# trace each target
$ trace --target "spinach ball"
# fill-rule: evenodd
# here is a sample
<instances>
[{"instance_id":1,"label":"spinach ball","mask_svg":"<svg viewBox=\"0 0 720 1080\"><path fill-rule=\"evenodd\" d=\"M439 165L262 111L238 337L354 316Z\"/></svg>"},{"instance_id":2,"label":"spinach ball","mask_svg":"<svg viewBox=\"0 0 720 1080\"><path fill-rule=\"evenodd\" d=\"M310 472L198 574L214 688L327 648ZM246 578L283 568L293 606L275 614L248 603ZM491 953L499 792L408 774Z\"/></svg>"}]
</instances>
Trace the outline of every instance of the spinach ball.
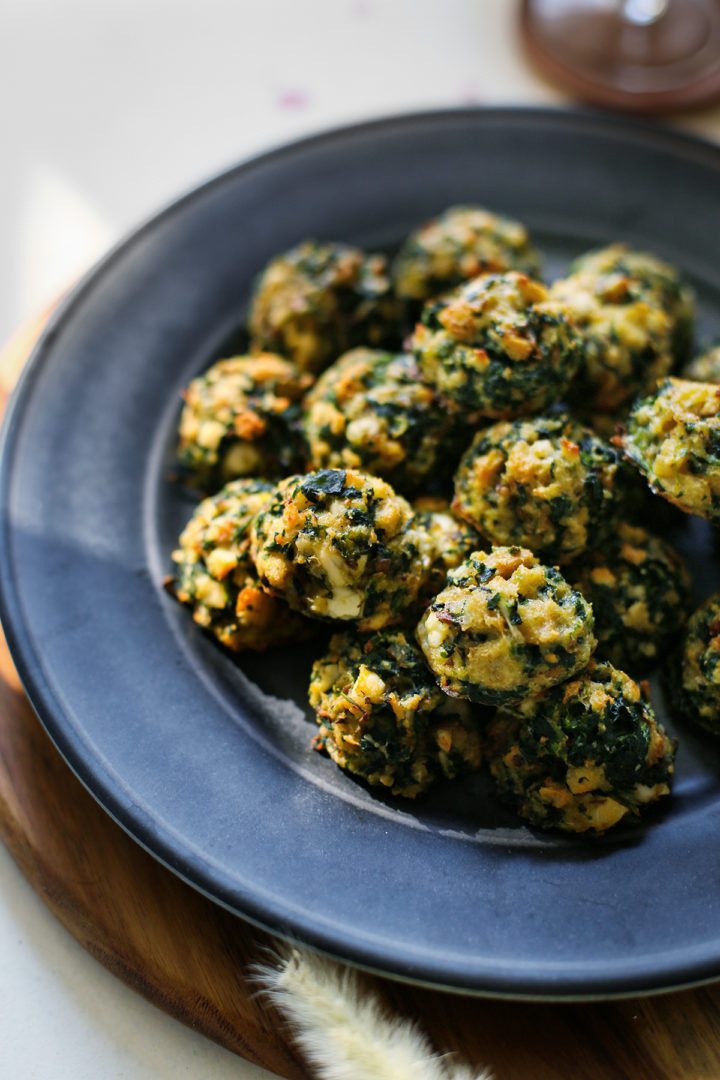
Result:
<instances>
[{"instance_id":1,"label":"spinach ball","mask_svg":"<svg viewBox=\"0 0 720 1080\"><path fill-rule=\"evenodd\" d=\"M252 298L248 324L254 348L275 351L294 361L301 370L317 373L354 345L380 346L395 343L400 336L401 308L391 291L386 256L367 253L342 243L321 243L309 240L272 260L258 278Z\"/></svg>"},{"instance_id":2,"label":"spinach ball","mask_svg":"<svg viewBox=\"0 0 720 1080\"><path fill-rule=\"evenodd\" d=\"M613 413L639 393L648 392L658 379L669 374L675 363L685 359L691 342L694 311L692 294L673 267L649 254L629 250L623 245L617 244L583 256L574 263L567 278L555 282L550 289L550 296L569 310L582 343L582 363L569 395L570 400L586 410Z\"/></svg>"},{"instance_id":3,"label":"spinach ball","mask_svg":"<svg viewBox=\"0 0 720 1080\"><path fill-rule=\"evenodd\" d=\"M621 441L626 454L641 470L653 491L687 513L699 515L716 525L720 523L720 385L670 378L660 384L654 394L636 403L627 421L627 430Z\"/></svg>"},{"instance_id":4,"label":"spinach ball","mask_svg":"<svg viewBox=\"0 0 720 1080\"><path fill-rule=\"evenodd\" d=\"M274 486L263 481L246 479L230 482L217 494L200 503L181 535L172 557L177 566L172 588L178 600L192 609L193 620L233 651L260 650L306 637L311 626L282 601L263 590L250 555L250 523L259 510L270 500Z\"/></svg>"},{"instance_id":5,"label":"spinach ball","mask_svg":"<svg viewBox=\"0 0 720 1080\"><path fill-rule=\"evenodd\" d=\"M638 685L629 676L607 663L592 662L582 674L510 709L499 710L487 731L484 751L500 797L535 827L578 833L602 833L630 815L636 816L648 805L669 793L674 769L674 747Z\"/></svg>"},{"instance_id":6,"label":"spinach ball","mask_svg":"<svg viewBox=\"0 0 720 1080\"><path fill-rule=\"evenodd\" d=\"M446 500L426 496L418 499L413 503L416 526L427 535L430 554L430 571L419 598L423 603L423 610L429 600L445 587L448 571L457 567L473 552L482 548L483 540L475 529L452 512Z\"/></svg>"},{"instance_id":7,"label":"spinach ball","mask_svg":"<svg viewBox=\"0 0 720 1080\"><path fill-rule=\"evenodd\" d=\"M416 361L412 356L361 347L347 353L326 369L306 398L303 425L312 468L356 468L382 477L402 492L415 490L431 477L448 470L447 458L456 440L456 428L433 388L422 380Z\"/></svg>"},{"instance_id":8,"label":"spinach ball","mask_svg":"<svg viewBox=\"0 0 720 1080\"><path fill-rule=\"evenodd\" d=\"M190 382L183 395L185 403L180 417L178 453L179 462L201 489L211 490L231 479L247 476L280 476L302 465L305 453L300 425L301 401L312 380L289 362L274 354L263 353L255 356L238 356L218 361L203 374Z\"/></svg>"},{"instance_id":9,"label":"spinach ball","mask_svg":"<svg viewBox=\"0 0 720 1080\"><path fill-rule=\"evenodd\" d=\"M636 526L621 521L613 538L602 548L588 554L581 564L573 565L568 572L571 581L592 605L595 617L595 631L598 641L597 655L624 669L645 668L659 659L684 624L690 602L690 579L681 559L669 543Z\"/></svg>"},{"instance_id":10,"label":"spinach ball","mask_svg":"<svg viewBox=\"0 0 720 1080\"><path fill-rule=\"evenodd\" d=\"M326 751L336 764L370 784L385 786L395 795L412 798L426 790L435 781L479 768L481 758L479 728L474 710L467 702L455 701L443 694L438 688L416 644L401 630L384 629L366 637L351 631L333 635L326 654L313 664L309 694L310 705L316 710L320 731L315 741L316 748Z\"/></svg>"},{"instance_id":11,"label":"spinach ball","mask_svg":"<svg viewBox=\"0 0 720 1080\"><path fill-rule=\"evenodd\" d=\"M624 244L616 243L603 248L589 252L577 258L571 266L571 273L585 273L598 276L613 276L616 289L629 292L664 310L673 321L673 355L679 362L686 358L686 353L691 344L695 314L695 297L693 291L673 265L651 253L634 250ZM607 287L611 288L613 283L606 281Z\"/></svg>"},{"instance_id":12,"label":"spinach ball","mask_svg":"<svg viewBox=\"0 0 720 1080\"><path fill-rule=\"evenodd\" d=\"M465 697L482 704L495 705L519 701L567 679L586 666L595 647L592 609L580 593L572 589L557 568L541 565L527 548L497 547L488 552L477 551L447 575L447 585L430 604L417 627L416 637L442 690L452 696Z\"/></svg>"},{"instance_id":13,"label":"spinach ball","mask_svg":"<svg viewBox=\"0 0 720 1080\"><path fill-rule=\"evenodd\" d=\"M278 485L252 525L252 550L258 574L267 591L286 600L292 608L317 619L356 622L360 629L368 630L399 622L417 596L429 572L430 560L427 537L416 525L410 505L383 480L357 471L329 469L286 479Z\"/></svg>"},{"instance_id":14,"label":"spinach ball","mask_svg":"<svg viewBox=\"0 0 720 1080\"><path fill-rule=\"evenodd\" d=\"M688 380L693 380L706 383L720 383L720 343L704 351L688 363L681 371L681 378Z\"/></svg>"},{"instance_id":15,"label":"spinach ball","mask_svg":"<svg viewBox=\"0 0 720 1080\"><path fill-rule=\"evenodd\" d=\"M496 544L520 544L556 563L568 563L590 548L601 544L613 533L615 517L621 507L629 482L629 471L618 450L565 414L558 413L510 422L499 422L479 432L461 460L456 476L453 510Z\"/></svg>"},{"instance_id":16,"label":"spinach ball","mask_svg":"<svg viewBox=\"0 0 720 1080\"><path fill-rule=\"evenodd\" d=\"M551 299L545 286L523 274L513 271L474 278L449 294L427 304L410 342L423 376L458 414L469 416L512 417L540 411L563 397L579 365L580 354L575 334L564 305Z\"/></svg>"},{"instance_id":17,"label":"spinach ball","mask_svg":"<svg viewBox=\"0 0 720 1080\"><path fill-rule=\"evenodd\" d=\"M720 736L720 593L714 593L692 614L687 623L679 655L671 669L668 678L670 695L678 713L686 715L710 733Z\"/></svg>"},{"instance_id":18,"label":"spinach ball","mask_svg":"<svg viewBox=\"0 0 720 1080\"><path fill-rule=\"evenodd\" d=\"M405 300L423 302L483 273L493 273L516 270L535 276L539 274L539 258L531 244L527 228L518 222L475 206L457 206L448 209L438 217L427 222L411 233L402 246L392 265L392 276L396 294Z\"/></svg>"}]
</instances>

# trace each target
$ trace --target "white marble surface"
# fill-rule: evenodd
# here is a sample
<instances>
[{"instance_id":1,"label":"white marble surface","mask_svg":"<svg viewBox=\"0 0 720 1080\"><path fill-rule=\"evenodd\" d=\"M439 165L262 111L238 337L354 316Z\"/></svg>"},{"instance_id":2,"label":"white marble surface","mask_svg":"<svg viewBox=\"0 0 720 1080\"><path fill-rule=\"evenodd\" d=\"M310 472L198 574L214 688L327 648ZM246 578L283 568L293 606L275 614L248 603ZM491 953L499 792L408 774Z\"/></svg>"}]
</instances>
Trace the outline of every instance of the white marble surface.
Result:
<instances>
[{"instance_id":1,"label":"white marble surface","mask_svg":"<svg viewBox=\"0 0 720 1080\"><path fill-rule=\"evenodd\" d=\"M531 75L518 52L514 38L515 0L153 0L4 0L0 12L0 125L3 151L0 172L0 340L6 339L17 324L47 304L116 239L181 191L251 153L326 127L390 113L456 104L558 103L564 98ZM75 943L29 888L5 850L0 846L0 1075L28 1080L181 1080L185 1078L258 1080L271 1076L217 1047L159 1012L110 975ZM720 140L720 109L675 121L685 128Z\"/></svg>"}]
</instances>

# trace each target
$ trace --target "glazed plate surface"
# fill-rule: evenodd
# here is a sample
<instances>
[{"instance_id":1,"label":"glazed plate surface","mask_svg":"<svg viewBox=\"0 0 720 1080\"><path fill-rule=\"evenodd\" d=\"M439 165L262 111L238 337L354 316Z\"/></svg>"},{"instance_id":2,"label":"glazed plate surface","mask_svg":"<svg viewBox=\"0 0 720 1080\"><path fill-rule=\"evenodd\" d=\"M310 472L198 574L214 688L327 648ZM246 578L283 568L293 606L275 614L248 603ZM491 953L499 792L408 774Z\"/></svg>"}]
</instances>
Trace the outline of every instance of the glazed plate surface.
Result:
<instances>
[{"instance_id":1,"label":"glazed plate surface","mask_svg":"<svg viewBox=\"0 0 720 1080\"><path fill-rule=\"evenodd\" d=\"M267 154L211 181L144 225L86 278L57 313L30 361L5 421L2 466L2 618L30 699L66 760L109 813L152 854L213 899L262 926L389 975L467 991L526 997L581 997L659 990L720 976L720 755L715 744L657 710L680 740L674 796L642 822L592 841L532 831L496 804L485 776L440 788L418 803L396 801L360 785L309 748L315 727L304 703L310 666L324 642L234 660L206 638L162 588L175 541L194 503L172 479L174 430L182 385L239 340L253 276L271 256L308 236L391 250L414 225L453 203L475 202L526 221L553 277L579 252L620 238L676 262L697 290L700 341L720 335L720 150L668 132L591 114L527 110L465 110L403 117L332 132ZM693 518L672 536L692 566L697 601L720 587L717 552L709 525Z\"/></svg>"}]
</instances>

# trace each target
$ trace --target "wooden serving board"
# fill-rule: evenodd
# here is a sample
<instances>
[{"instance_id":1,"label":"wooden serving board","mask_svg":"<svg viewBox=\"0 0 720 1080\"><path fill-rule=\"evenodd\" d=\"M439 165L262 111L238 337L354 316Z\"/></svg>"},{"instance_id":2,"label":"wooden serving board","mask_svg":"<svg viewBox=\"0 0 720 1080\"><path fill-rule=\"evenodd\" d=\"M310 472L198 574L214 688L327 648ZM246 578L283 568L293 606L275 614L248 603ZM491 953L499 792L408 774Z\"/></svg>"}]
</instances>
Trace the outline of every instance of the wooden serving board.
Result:
<instances>
[{"instance_id":1,"label":"wooden serving board","mask_svg":"<svg viewBox=\"0 0 720 1080\"><path fill-rule=\"evenodd\" d=\"M4 641L0 641L0 835L28 880L71 934L113 973L155 1005L230 1050L290 1080L309 1080L310 1076L280 1017L257 998L248 977L249 965L262 960L270 938L200 895L155 861L117 826L81 785L52 744L25 697ZM418 1020L439 1050L459 1052L477 1068L489 1064L498 1080L708 1080L720 1077L720 985L653 997L592 1004L558 1005L487 1000L425 990L382 979L367 979L392 1010ZM19 333L0 356L0 404L4 404L11 387L43 322L42 318Z\"/></svg>"}]
</instances>

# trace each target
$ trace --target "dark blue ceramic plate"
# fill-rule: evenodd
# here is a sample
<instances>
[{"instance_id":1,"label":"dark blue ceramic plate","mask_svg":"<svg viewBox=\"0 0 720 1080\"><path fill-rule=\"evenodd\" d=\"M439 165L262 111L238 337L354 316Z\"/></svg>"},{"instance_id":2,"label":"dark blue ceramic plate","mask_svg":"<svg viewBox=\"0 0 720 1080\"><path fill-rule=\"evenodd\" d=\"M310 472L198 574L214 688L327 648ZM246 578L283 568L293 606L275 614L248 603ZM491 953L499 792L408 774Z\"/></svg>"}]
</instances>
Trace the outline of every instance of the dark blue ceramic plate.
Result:
<instances>
[{"instance_id":1,"label":"dark blue ceramic plate","mask_svg":"<svg viewBox=\"0 0 720 1080\"><path fill-rule=\"evenodd\" d=\"M713 743L682 729L674 798L644 821L594 842L533 832L497 806L484 777L438 790L418 804L389 800L359 785L309 748L314 727L303 706L310 663L320 644L234 661L201 634L161 587L176 536L192 508L187 494L171 483L173 432L182 384L221 353L241 325L252 277L269 257L307 236L389 247L419 221L455 202L477 202L526 220L545 254L551 275L586 248L620 238L677 262L697 287L703 339L720 331L720 150L667 132L594 115L522 110L472 110L403 117L326 134L268 154L219 177L153 219L103 262L64 303L34 354L6 418L2 464L2 616L24 684L49 733L76 773L111 815L157 858L213 899L276 933L293 936L335 955L399 977L488 994L567 997L650 991L720 976L720 757ZM694 568L698 598L720 586L709 527L695 518L677 535Z\"/></svg>"}]
</instances>

